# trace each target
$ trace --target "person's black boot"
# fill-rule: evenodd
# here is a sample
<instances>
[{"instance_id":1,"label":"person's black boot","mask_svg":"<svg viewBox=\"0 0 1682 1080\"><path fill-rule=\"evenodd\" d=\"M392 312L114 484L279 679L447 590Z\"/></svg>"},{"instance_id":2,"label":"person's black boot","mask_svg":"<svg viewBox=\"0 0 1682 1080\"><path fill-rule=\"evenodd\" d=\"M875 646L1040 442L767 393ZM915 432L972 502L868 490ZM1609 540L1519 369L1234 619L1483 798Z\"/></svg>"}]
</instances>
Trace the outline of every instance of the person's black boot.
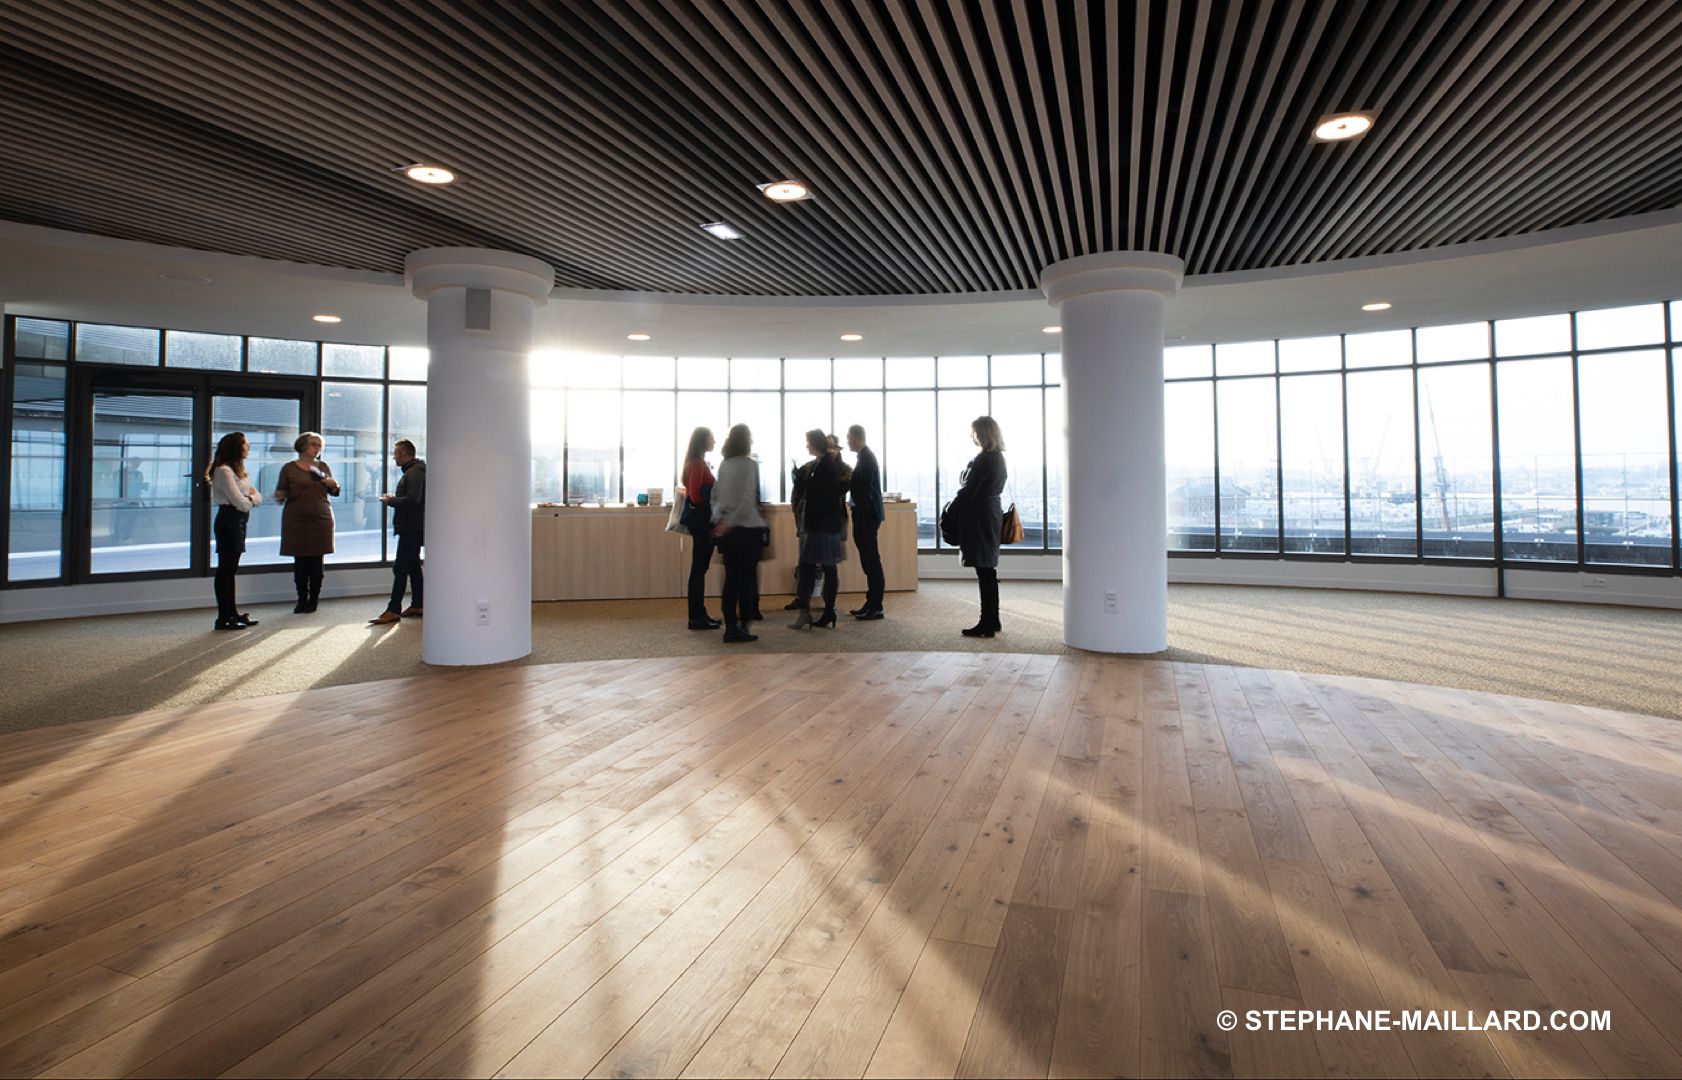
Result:
<instances>
[{"instance_id":1,"label":"person's black boot","mask_svg":"<svg viewBox=\"0 0 1682 1080\"><path fill-rule=\"evenodd\" d=\"M310 577L306 610L312 613L317 610L324 574L314 574Z\"/></svg>"},{"instance_id":2,"label":"person's black boot","mask_svg":"<svg viewBox=\"0 0 1682 1080\"><path fill-rule=\"evenodd\" d=\"M309 580L306 573L299 571L294 573L294 580L297 597L297 602L292 613L306 613L310 610L309 603Z\"/></svg>"}]
</instances>

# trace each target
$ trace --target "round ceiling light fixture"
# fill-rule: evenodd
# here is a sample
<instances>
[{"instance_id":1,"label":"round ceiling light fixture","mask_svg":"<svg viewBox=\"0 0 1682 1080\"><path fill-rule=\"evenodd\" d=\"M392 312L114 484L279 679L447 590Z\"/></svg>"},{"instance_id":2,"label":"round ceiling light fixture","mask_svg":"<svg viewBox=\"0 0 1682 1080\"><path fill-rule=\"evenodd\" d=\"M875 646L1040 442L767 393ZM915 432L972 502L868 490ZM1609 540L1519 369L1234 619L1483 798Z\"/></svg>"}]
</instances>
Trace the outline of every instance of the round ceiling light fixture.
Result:
<instances>
[{"instance_id":1,"label":"round ceiling light fixture","mask_svg":"<svg viewBox=\"0 0 1682 1080\"><path fill-rule=\"evenodd\" d=\"M1060 334L1062 329L1061 325L1049 325L1042 328L1042 333L1053 335Z\"/></svg>"},{"instance_id":2,"label":"round ceiling light fixture","mask_svg":"<svg viewBox=\"0 0 1682 1080\"><path fill-rule=\"evenodd\" d=\"M456 178L455 174L450 170L440 166L422 163L419 163L403 167L403 171L408 178L420 183L432 185L442 185L454 182Z\"/></svg>"},{"instance_id":3,"label":"round ceiling light fixture","mask_svg":"<svg viewBox=\"0 0 1682 1080\"><path fill-rule=\"evenodd\" d=\"M186 272L170 271L160 273L159 277L164 280L176 283L191 284L208 284L213 279L204 275Z\"/></svg>"},{"instance_id":4,"label":"round ceiling light fixture","mask_svg":"<svg viewBox=\"0 0 1682 1080\"><path fill-rule=\"evenodd\" d=\"M631 333L627 335L627 339L633 341L647 341L651 339L650 335L646 333Z\"/></svg>"},{"instance_id":5,"label":"round ceiling light fixture","mask_svg":"<svg viewBox=\"0 0 1682 1080\"><path fill-rule=\"evenodd\" d=\"M330 314L317 314L312 317L315 322L326 324L337 324L342 322L341 316Z\"/></svg>"},{"instance_id":6,"label":"round ceiling light fixture","mask_svg":"<svg viewBox=\"0 0 1682 1080\"><path fill-rule=\"evenodd\" d=\"M1379 312L1391 309L1393 305L1387 301L1374 301L1362 305L1362 310L1368 312Z\"/></svg>"},{"instance_id":7,"label":"round ceiling light fixture","mask_svg":"<svg viewBox=\"0 0 1682 1080\"><path fill-rule=\"evenodd\" d=\"M840 336L840 340L850 342L862 341L864 335L857 333L845 333Z\"/></svg>"},{"instance_id":8,"label":"round ceiling light fixture","mask_svg":"<svg viewBox=\"0 0 1682 1080\"><path fill-rule=\"evenodd\" d=\"M1375 116L1370 110L1324 115L1314 125L1312 139L1317 142L1336 142L1352 140L1366 134L1374 126Z\"/></svg>"},{"instance_id":9,"label":"round ceiling light fixture","mask_svg":"<svg viewBox=\"0 0 1682 1080\"><path fill-rule=\"evenodd\" d=\"M805 184L797 180L785 179L757 185L765 197L773 202L784 203L804 200L811 197L811 192Z\"/></svg>"}]
</instances>

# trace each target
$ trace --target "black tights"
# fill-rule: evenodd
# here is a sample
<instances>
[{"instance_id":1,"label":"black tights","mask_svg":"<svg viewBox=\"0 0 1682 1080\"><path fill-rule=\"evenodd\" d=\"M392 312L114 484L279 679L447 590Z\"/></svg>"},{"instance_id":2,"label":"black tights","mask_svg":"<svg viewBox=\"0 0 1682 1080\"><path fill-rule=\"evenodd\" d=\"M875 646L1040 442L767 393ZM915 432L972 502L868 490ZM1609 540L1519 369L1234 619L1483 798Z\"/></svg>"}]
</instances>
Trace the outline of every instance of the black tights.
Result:
<instances>
[{"instance_id":1,"label":"black tights","mask_svg":"<svg viewBox=\"0 0 1682 1080\"><path fill-rule=\"evenodd\" d=\"M324 576L324 556L294 556L294 581L299 599L303 600L319 596Z\"/></svg>"},{"instance_id":2,"label":"black tights","mask_svg":"<svg viewBox=\"0 0 1682 1080\"><path fill-rule=\"evenodd\" d=\"M798 567L797 598L803 606L809 606L820 565L801 562ZM824 577L822 595L826 612L833 612L838 591L838 568L836 564L822 564L821 569Z\"/></svg>"},{"instance_id":3,"label":"black tights","mask_svg":"<svg viewBox=\"0 0 1682 1080\"><path fill-rule=\"evenodd\" d=\"M976 567L980 598L981 613L979 626L996 631L1000 630L998 573L996 568Z\"/></svg>"}]
</instances>

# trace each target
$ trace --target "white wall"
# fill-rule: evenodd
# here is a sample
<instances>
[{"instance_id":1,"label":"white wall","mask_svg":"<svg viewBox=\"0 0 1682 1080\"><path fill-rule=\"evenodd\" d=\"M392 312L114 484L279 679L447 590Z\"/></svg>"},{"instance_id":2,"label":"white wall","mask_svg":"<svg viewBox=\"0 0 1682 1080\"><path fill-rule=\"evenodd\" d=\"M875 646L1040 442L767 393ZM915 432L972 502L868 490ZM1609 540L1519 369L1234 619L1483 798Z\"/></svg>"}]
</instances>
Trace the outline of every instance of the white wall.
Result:
<instances>
[{"instance_id":1,"label":"white wall","mask_svg":"<svg viewBox=\"0 0 1682 1080\"><path fill-rule=\"evenodd\" d=\"M1415 563L1380 564L1253 559L1169 558L1169 582L1352 589L1493 597L1498 593L1494 568L1427 565ZM209 577L0 591L0 623L149 611L203 609L207 619L214 619L214 601ZM1507 594L1512 598L1627 605L1682 609L1682 578L1508 569ZM329 565L323 595L383 597L389 593L392 572L386 567L334 571ZM242 605L291 601L294 595L289 571L241 575L238 591ZM1061 581L1060 557L1004 553L999 572L1005 580ZM922 554L918 561L920 578L974 580L974 571L961 565L957 554Z\"/></svg>"},{"instance_id":2,"label":"white wall","mask_svg":"<svg viewBox=\"0 0 1682 1080\"><path fill-rule=\"evenodd\" d=\"M0 623L109 614L203 608L207 625L214 620L216 611L211 577L102 583L62 587L0 589ZM392 585L392 570L383 567L336 570L328 565L323 588L323 597L388 596ZM241 606L296 600L290 568L282 571L240 575L236 592Z\"/></svg>"}]
</instances>

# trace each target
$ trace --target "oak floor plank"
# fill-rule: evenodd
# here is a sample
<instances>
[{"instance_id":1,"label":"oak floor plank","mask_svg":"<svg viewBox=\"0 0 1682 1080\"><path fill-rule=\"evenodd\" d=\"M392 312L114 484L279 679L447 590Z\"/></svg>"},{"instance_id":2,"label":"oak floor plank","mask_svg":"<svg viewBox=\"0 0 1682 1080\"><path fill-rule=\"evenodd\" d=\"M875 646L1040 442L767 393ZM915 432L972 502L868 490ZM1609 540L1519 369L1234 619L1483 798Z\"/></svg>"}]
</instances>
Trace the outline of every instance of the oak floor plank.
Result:
<instances>
[{"instance_id":1,"label":"oak floor plank","mask_svg":"<svg viewBox=\"0 0 1682 1080\"><path fill-rule=\"evenodd\" d=\"M724 1080L768 1077L834 974L831 969L772 958L679 1075L690 1080ZM907 1071L896 1075L915 1075Z\"/></svg>"},{"instance_id":2,"label":"oak floor plank","mask_svg":"<svg viewBox=\"0 0 1682 1080\"><path fill-rule=\"evenodd\" d=\"M935 937L989 947L996 945L1044 800L1044 795L1085 666L1066 659L1055 668L997 794L982 821L982 825L932 933Z\"/></svg>"},{"instance_id":3,"label":"oak floor plank","mask_svg":"<svg viewBox=\"0 0 1682 1080\"><path fill-rule=\"evenodd\" d=\"M916 805L916 798L906 794L908 784L921 780L912 764L924 755L900 748L918 746L927 732L948 731L942 715L934 728L913 727L887 748L859 747L872 769L841 806L817 831L596 1065L594 1075L662 1076L676 1073L711 1040L711 1034L732 999L749 992L770 959L832 883L843 854L874 836L885 811L881 795L892 790L899 805ZM745 1033L733 1053L751 1063L768 1062L773 1068L800 1027L804 1011L762 1031ZM920 686L887 714L883 727L905 729L906 723L926 714L939 699L929 696L938 686ZM966 711L957 726L978 720ZM935 746L948 745L949 733Z\"/></svg>"},{"instance_id":4,"label":"oak floor plank","mask_svg":"<svg viewBox=\"0 0 1682 1080\"><path fill-rule=\"evenodd\" d=\"M857 775L828 769L828 781L802 770L802 778L810 781L804 794L811 804L802 817L788 811L791 803L767 799L718 827L684 856L594 925L487 1006L464 1031L443 1041L407 1075L488 1074L501 1069L546 1031L653 932L757 839L762 829L780 816L782 825L798 824L802 831L818 827L852 792L851 785L873 765L870 753L840 759L860 771ZM956 685L942 694L925 718L937 735L955 722L976 687ZM754 853L737 866L736 880L749 881L753 872L771 861L794 836L780 827L766 835ZM899 732L880 725L872 729L881 744L892 746ZM638 959L657 965L668 958L651 948ZM645 987L606 986L597 997ZM607 1047L587 1064L592 1067Z\"/></svg>"},{"instance_id":5,"label":"oak floor plank","mask_svg":"<svg viewBox=\"0 0 1682 1080\"><path fill-rule=\"evenodd\" d=\"M1654 718L1426 686L1093 655L846 654L791 682L785 657L737 651L709 657L459 672L173 709L0 738L0 1073L51 1076L668 1075L1645 1075L1682 1073L1682 731ZM1222 1009L1611 1010L1614 1032L1219 1032Z\"/></svg>"},{"instance_id":6,"label":"oak floor plank","mask_svg":"<svg viewBox=\"0 0 1682 1080\"><path fill-rule=\"evenodd\" d=\"M992 948L930 937L863 1076L868 1080L892 1080L897 1077L955 1077L995 953Z\"/></svg>"},{"instance_id":7,"label":"oak floor plank","mask_svg":"<svg viewBox=\"0 0 1682 1080\"><path fill-rule=\"evenodd\" d=\"M1072 936L1073 914L1070 910L1020 902L1012 903L999 944L995 950L956 1073L960 1077L1046 1077L1050 1066L1056 1032L1059 1003Z\"/></svg>"}]
</instances>

